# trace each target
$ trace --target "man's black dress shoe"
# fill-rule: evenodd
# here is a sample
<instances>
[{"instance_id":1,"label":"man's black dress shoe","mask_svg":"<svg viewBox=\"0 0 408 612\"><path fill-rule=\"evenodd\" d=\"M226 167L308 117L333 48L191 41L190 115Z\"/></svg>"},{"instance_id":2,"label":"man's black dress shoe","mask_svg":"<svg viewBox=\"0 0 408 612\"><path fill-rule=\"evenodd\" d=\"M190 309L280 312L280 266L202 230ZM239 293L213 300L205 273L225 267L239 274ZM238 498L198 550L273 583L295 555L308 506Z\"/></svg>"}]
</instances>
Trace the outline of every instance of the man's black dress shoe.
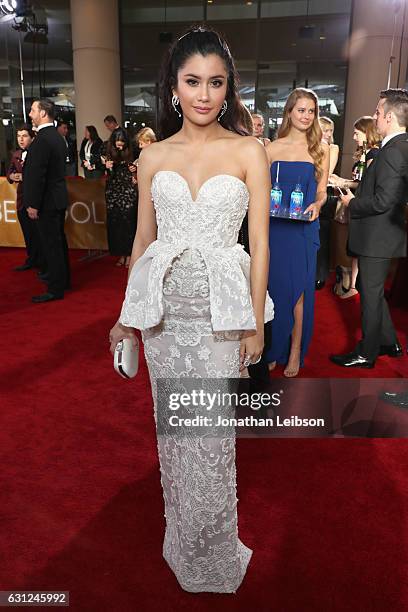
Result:
<instances>
[{"instance_id":1,"label":"man's black dress shoe","mask_svg":"<svg viewBox=\"0 0 408 612\"><path fill-rule=\"evenodd\" d=\"M402 407L408 407L408 392L395 393L389 392L384 392L380 395L380 399L389 404Z\"/></svg>"},{"instance_id":2,"label":"man's black dress shoe","mask_svg":"<svg viewBox=\"0 0 408 612\"><path fill-rule=\"evenodd\" d=\"M379 351L379 356L383 356L386 355L390 357L399 357L403 355L403 350L400 344L398 343L394 343L396 344L388 345L381 345Z\"/></svg>"},{"instance_id":3,"label":"man's black dress shoe","mask_svg":"<svg viewBox=\"0 0 408 612\"><path fill-rule=\"evenodd\" d=\"M43 272L38 272L38 277L41 281L46 282L49 280L49 277L47 273Z\"/></svg>"},{"instance_id":4,"label":"man's black dress shoe","mask_svg":"<svg viewBox=\"0 0 408 612\"><path fill-rule=\"evenodd\" d=\"M23 264L14 268L14 271L25 271L33 268L33 266L27 263Z\"/></svg>"},{"instance_id":5,"label":"man's black dress shoe","mask_svg":"<svg viewBox=\"0 0 408 612\"><path fill-rule=\"evenodd\" d=\"M320 290L324 288L325 284L325 281L323 280L316 280L315 283L315 288L316 290Z\"/></svg>"},{"instance_id":6,"label":"man's black dress shoe","mask_svg":"<svg viewBox=\"0 0 408 612\"><path fill-rule=\"evenodd\" d=\"M61 296L52 294L53 293L45 293L40 295L34 296L32 298L32 302L35 303L42 303L55 300L63 299L64 296L62 294Z\"/></svg>"},{"instance_id":7,"label":"man's black dress shoe","mask_svg":"<svg viewBox=\"0 0 408 612\"><path fill-rule=\"evenodd\" d=\"M362 356L355 352L352 352L347 354L341 355L330 355L330 360L337 365L345 367L354 367L369 368L373 368L375 364L375 360L370 360L363 356Z\"/></svg>"}]
</instances>

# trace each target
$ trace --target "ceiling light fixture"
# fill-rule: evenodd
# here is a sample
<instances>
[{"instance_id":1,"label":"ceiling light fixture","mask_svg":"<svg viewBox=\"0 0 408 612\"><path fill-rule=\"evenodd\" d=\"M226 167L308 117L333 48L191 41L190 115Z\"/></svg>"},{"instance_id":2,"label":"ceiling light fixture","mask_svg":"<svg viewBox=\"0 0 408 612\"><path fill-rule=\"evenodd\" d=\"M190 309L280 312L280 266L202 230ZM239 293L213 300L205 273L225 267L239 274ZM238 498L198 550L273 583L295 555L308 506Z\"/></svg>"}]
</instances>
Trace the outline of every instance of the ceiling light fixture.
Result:
<instances>
[{"instance_id":1,"label":"ceiling light fixture","mask_svg":"<svg viewBox=\"0 0 408 612\"><path fill-rule=\"evenodd\" d=\"M6 15L12 15L14 14L17 7L17 1L15 0L0 0L0 8L2 12Z\"/></svg>"},{"instance_id":2,"label":"ceiling light fixture","mask_svg":"<svg viewBox=\"0 0 408 612\"><path fill-rule=\"evenodd\" d=\"M314 38L314 35L316 27L314 24L309 23L309 4L310 0L307 0L306 11L306 15L305 24L299 28L298 33L298 37L301 39L310 39Z\"/></svg>"}]
</instances>

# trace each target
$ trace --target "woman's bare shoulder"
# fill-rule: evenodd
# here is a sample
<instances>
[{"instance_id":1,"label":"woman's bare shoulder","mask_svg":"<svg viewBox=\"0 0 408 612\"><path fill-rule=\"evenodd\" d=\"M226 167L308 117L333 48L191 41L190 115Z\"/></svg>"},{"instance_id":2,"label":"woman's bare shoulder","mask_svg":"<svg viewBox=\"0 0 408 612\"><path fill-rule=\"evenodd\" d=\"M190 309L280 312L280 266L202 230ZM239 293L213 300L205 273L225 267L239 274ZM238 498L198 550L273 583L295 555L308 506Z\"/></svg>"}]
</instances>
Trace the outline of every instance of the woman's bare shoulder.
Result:
<instances>
[{"instance_id":1,"label":"woman's bare shoulder","mask_svg":"<svg viewBox=\"0 0 408 612\"><path fill-rule=\"evenodd\" d=\"M267 164L266 154L264 145L256 138L252 136L238 136L235 152L240 165L246 173L249 167L254 164L260 164L263 162Z\"/></svg>"},{"instance_id":2,"label":"woman's bare shoulder","mask_svg":"<svg viewBox=\"0 0 408 612\"><path fill-rule=\"evenodd\" d=\"M246 136L244 137L238 136L239 144L241 148L245 149L246 153L254 152L256 155L260 151L265 149L264 145L254 136Z\"/></svg>"},{"instance_id":3,"label":"woman's bare shoulder","mask_svg":"<svg viewBox=\"0 0 408 612\"><path fill-rule=\"evenodd\" d=\"M141 151L138 161L138 167L147 173L154 172L156 168L162 161L165 157L169 147L165 145L165 141L161 141L153 143Z\"/></svg>"},{"instance_id":4,"label":"woman's bare shoulder","mask_svg":"<svg viewBox=\"0 0 408 612\"><path fill-rule=\"evenodd\" d=\"M276 139L267 144L265 147L266 152L269 160L272 161L276 159L280 155L282 151L284 151L287 144L286 145L285 139Z\"/></svg>"}]
</instances>

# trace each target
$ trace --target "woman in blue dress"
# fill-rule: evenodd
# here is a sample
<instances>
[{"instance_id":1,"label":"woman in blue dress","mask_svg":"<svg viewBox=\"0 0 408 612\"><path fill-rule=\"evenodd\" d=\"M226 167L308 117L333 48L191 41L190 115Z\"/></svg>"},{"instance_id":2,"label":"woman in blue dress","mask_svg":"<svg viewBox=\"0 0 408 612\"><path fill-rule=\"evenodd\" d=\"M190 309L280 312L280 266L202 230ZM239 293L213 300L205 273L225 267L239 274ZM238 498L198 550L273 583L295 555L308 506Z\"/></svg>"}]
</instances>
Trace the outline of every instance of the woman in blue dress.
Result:
<instances>
[{"instance_id":1,"label":"woman in blue dress","mask_svg":"<svg viewBox=\"0 0 408 612\"><path fill-rule=\"evenodd\" d=\"M300 184L303 195L303 208L305 215L310 214L310 219L305 221L274 217L270 217L270 261L268 291L275 304L275 317L272 323L272 342L266 354L271 371L277 363L285 365L284 376L295 377L303 363L312 335L313 328L316 261L319 244L319 215L321 207L325 204L329 169L329 146L322 141L322 133L319 123L318 100L316 94L310 89L298 88L291 92L286 102L282 120L277 139L266 147L271 170L272 185L278 181L282 194L281 210L289 206L292 191Z\"/></svg>"}]
</instances>

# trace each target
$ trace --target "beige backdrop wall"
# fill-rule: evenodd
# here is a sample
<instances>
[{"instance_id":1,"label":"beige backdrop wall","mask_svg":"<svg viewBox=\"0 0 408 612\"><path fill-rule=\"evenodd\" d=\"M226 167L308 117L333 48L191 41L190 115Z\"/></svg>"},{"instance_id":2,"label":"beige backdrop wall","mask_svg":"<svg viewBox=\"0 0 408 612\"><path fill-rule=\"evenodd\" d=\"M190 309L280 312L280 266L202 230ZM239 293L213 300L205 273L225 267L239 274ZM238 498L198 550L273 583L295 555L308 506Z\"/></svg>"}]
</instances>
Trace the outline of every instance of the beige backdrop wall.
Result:
<instances>
[{"instance_id":1,"label":"beige backdrop wall","mask_svg":"<svg viewBox=\"0 0 408 612\"><path fill-rule=\"evenodd\" d=\"M69 198L69 207L67 211L65 229L69 247L80 249L94 249L107 250L106 227L105 180L67 179L67 183ZM0 246L24 246L23 236L18 222L16 210L16 189L14 185L10 185L4 177L0 177Z\"/></svg>"},{"instance_id":2,"label":"beige backdrop wall","mask_svg":"<svg viewBox=\"0 0 408 612\"><path fill-rule=\"evenodd\" d=\"M379 92L387 87L391 53L393 58L391 64L390 87L405 87L408 59L408 0L353 0L353 7L351 25L351 36L347 44L349 65L346 93L344 136L341 169L341 176L349 177L354 162L353 157L356 145L353 139L353 124L360 116L373 114L379 97Z\"/></svg>"},{"instance_id":3,"label":"beige backdrop wall","mask_svg":"<svg viewBox=\"0 0 408 612\"><path fill-rule=\"evenodd\" d=\"M120 47L119 42L119 15L118 0L70 0L75 94L75 105L77 144L79 149L84 135L84 126L89 125L95 125L102 140L107 140L110 135L103 123L104 116L113 113L120 125L122 118Z\"/></svg>"}]
</instances>

